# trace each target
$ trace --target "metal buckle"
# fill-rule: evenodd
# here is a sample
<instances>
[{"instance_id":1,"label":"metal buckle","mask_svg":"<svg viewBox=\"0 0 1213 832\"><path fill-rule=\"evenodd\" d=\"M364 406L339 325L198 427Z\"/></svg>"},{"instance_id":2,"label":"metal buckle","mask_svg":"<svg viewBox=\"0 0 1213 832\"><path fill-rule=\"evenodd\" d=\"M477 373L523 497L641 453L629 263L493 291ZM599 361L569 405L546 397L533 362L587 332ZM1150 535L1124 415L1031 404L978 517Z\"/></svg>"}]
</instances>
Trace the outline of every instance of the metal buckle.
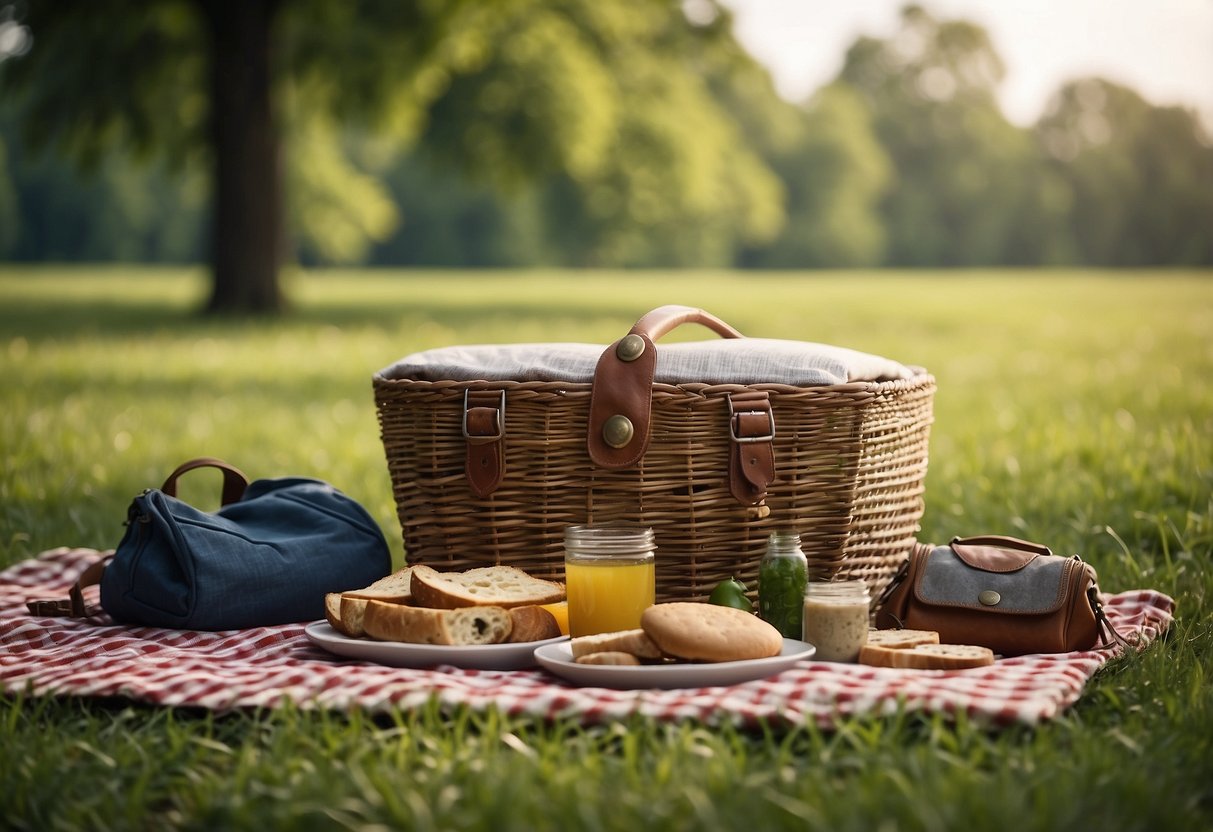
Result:
<instances>
[{"instance_id":1,"label":"metal buckle","mask_svg":"<svg viewBox=\"0 0 1213 832\"><path fill-rule=\"evenodd\" d=\"M774 418L772 409L736 411L731 396L727 397L729 406L729 426L731 439L738 444L751 444L761 442L770 442L774 440L776 433ZM736 416L746 414L758 414L764 412L768 420L768 430L766 435L750 437L740 437L736 431Z\"/></svg>"},{"instance_id":2,"label":"metal buckle","mask_svg":"<svg viewBox=\"0 0 1213 832\"><path fill-rule=\"evenodd\" d=\"M469 434L468 423L469 399L470 390L465 390L463 403L462 434L464 439L480 442L496 441L504 438L504 418L506 397L504 390L499 391L499 402L496 409L496 433L492 435Z\"/></svg>"}]
</instances>

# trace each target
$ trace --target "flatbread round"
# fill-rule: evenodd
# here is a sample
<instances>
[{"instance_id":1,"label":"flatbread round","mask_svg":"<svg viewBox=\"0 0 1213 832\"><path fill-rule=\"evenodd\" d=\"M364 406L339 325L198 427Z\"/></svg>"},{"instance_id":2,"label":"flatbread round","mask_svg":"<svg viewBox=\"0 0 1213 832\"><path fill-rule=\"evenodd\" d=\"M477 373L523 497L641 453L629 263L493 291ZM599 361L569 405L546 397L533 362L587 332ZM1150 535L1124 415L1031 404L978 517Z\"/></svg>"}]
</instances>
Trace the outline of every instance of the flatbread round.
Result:
<instances>
[{"instance_id":1,"label":"flatbread round","mask_svg":"<svg viewBox=\"0 0 1213 832\"><path fill-rule=\"evenodd\" d=\"M766 658L780 654L783 647L783 638L777 629L754 614L734 608L695 602L672 602L651 606L643 612L641 622L642 629L665 654L688 661L721 662Z\"/></svg>"}]
</instances>

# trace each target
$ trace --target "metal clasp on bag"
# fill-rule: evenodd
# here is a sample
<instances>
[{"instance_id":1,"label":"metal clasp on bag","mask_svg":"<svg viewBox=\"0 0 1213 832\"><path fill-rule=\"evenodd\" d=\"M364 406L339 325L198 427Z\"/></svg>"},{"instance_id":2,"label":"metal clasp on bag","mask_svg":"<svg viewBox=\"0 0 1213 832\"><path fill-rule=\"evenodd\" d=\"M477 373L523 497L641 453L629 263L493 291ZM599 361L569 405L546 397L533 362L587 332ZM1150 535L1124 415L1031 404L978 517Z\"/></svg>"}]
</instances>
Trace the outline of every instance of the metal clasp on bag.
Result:
<instances>
[{"instance_id":1,"label":"metal clasp on bag","mask_svg":"<svg viewBox=\"0 0 1213 832\"><path fill-rule=\"evenodd\" d=\"M739 444L749 444L761 442L773 442L776 432L773 410L768 407L764 409L736 410L734 404L732 396L728 396L730 439ZM765 413L768 423L768 429L766 434L753 436L742 436L737 433L737 416L742 415L756 415Z\"/></svg>"},{"instance_id":2,"label":"metal clasp on bag","mask_svg":"<svg viewBox=\"0 0 1213 832\"><path fill-rule=\"evenodd\" d=\"M501 485L505 471L505 390L493 391L477 391L476 399L487 398L496 392L497 404L474 404L471 389L464 391L464 407L462 419L462 434L465 441L465 473L469 487L476 496L486 498Z\"/></svg>"},{"instance_id":3,"label":"metal clasp on bag","mask_svg":"<svg viewBox=\"0 0 1213 832\"><path fill-rule=\"evenodd\" d=\"M495 434L474 434L469 431L468 419L469 411L469 396L470 390L465 390L463 401L462 434L464 439L481 443L501 440L504 436L504 420L506 395L504 390L499 391L499 402L495 410Z\"/></svg>"}]
</instances>

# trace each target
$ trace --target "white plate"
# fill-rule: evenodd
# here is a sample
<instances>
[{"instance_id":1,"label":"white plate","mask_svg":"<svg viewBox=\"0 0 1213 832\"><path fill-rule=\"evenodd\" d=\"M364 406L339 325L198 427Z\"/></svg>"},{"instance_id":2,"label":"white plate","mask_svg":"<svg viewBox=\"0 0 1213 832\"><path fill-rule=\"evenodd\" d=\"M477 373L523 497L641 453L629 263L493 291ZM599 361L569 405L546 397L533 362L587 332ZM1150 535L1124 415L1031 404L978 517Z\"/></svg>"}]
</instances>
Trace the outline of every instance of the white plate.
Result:
<instances>
[{"instance_id":1,"label":"white plate","mask_svg":"<svg viewBox=\"0 0 1213 832\"><path fill-rule=\"evenodd\" d=\"M800 661L813 658L817 647L806 642L785 638L780 655L762 659L715 663L678 663L632 666L616 666L577 664L573 660L569 642L545 644L536 648L534 654L539 664L552 673L578 685L626 689L655 688L692 688L729 685L765 678L782 672Z\"/></svg>"},{"instance_id":2,"label":"white plate","mask_svg":"<svg viewBox=\"0 0 1213 832\"><path fill-rule=\"evenodd\" d=\"M444 665L473 669L509 670L533 667L536 662L534 655L536 647L543 645L557 646L559 642L568 640L566 636L536 642L454 646L400 643L347 637L337 632L325 620L310 623L305 629L306 635L313 643L328 651L341 656L365 660L394 667L425 668Z\"/></svg>"}]
</instances>

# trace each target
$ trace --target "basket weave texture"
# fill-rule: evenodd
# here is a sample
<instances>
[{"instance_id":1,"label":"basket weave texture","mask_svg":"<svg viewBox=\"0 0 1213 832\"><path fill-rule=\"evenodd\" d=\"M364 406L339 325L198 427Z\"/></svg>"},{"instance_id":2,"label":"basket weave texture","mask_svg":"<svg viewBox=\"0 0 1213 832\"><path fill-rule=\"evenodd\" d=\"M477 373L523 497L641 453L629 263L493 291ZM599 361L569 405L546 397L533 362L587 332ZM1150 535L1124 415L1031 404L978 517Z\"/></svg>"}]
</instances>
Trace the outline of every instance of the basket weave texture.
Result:
<instances>
[{"instance_id":1,"label":"basket weave texture","mask_svg":"<svg viewBox=\"0 0 1213 832\"><path fill-rule=\"evenodd\" d=\"M719 581L736 576L756 591L759 562L771 531L785 527L799 532L813 578L862 578L876 598L913 547L921 518L935 379L922 371L910 379L802 387L779 384L653 384L650 446L637 466L624 469L598 468L588 458L586 443L591 384L535 381L424 381L376 376L373 381L381 433L408 561L448 570L507 563L540 577L563 580L563 536L567 526L623 520L653 527L657 546L657 601L704 600ZM773 446L777 472L764 500L771 511L765 518L733 497L728 486L730 420L728 394L756 390L768 392L776 428ZM464 398L466 391L505 392L504 481L483 499L471 493L465 473Z\"/></svg>"}]
</instances>

